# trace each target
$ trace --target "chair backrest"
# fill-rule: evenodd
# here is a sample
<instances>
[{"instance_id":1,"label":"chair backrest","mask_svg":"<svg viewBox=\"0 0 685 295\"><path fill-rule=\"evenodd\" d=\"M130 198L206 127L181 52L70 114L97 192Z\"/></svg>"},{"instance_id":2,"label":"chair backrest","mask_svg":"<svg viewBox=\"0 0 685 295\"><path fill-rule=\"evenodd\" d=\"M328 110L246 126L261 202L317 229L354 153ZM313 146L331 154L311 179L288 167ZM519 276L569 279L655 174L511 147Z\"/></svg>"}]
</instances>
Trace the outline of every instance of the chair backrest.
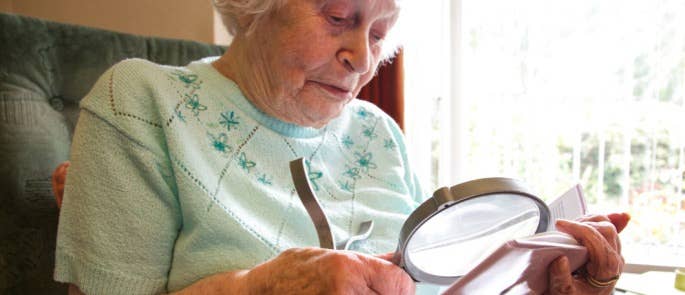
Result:
<instances>
[{"instance_id":1,"label":"chair backrest","mask_svg":"<svg viewBox=\"0 0 685 295\"><path fill-rule=\"evenodd\" d=\"M66 293L66 288L52 280L58 211L51 189L50 176L57 165L68 159L71 139L79 111L78 104L104 70L121 60L133 57L144 58L161 64L180 65L208 56L222 55L224 48L218 46L189 41L145 37L47 21L12 14L0 14L0 294L43 294Z\"/></svg>"}]
</instances>

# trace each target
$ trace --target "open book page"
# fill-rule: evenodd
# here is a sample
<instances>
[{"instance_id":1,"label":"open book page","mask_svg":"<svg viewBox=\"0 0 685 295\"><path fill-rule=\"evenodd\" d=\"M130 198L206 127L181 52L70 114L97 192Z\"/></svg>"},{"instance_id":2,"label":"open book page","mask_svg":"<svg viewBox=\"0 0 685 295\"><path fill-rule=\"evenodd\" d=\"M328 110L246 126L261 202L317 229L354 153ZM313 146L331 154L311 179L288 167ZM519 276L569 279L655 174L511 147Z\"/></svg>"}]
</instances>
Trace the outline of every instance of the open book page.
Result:
<instances>
[{"instance_id":1,"label":"open book page","mask_svg":"<svg viewBox=\"0 0 685 295\"><path fill-rule=\"evenodd\" d=\"M582 188L580 184L577 184L572 187L566 192L548 204L550 211L550 223L548 229L549 231L556 230L554 223L557 219L566 219L573 220L581 216L586 214L587 207L586 206L586 202L582 192Z\"/></svg>"}]
</instances>

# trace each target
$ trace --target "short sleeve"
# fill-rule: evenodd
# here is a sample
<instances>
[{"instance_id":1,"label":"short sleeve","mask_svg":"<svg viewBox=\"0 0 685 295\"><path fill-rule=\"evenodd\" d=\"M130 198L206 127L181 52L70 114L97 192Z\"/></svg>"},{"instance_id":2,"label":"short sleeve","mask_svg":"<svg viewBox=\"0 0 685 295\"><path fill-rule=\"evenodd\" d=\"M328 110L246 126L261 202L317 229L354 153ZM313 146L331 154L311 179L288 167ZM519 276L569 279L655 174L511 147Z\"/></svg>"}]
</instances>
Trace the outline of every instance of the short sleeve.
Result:
<instances>
[{"instance_id":1,"label":"short sleeve","mask_svg":"<svg viewBox=\"0 0 685 295\"><path fill-rule=\"evenodd\" d=\"M76 284L85 294L149 294L165 292L174 244L182 222L176 190L168 157L151 151L156 150L134 140L124 132L92 112L82 109L72 144L71 165L67 174L64 199L59 221L54 280Z\"/></svg>"}]
</instances>

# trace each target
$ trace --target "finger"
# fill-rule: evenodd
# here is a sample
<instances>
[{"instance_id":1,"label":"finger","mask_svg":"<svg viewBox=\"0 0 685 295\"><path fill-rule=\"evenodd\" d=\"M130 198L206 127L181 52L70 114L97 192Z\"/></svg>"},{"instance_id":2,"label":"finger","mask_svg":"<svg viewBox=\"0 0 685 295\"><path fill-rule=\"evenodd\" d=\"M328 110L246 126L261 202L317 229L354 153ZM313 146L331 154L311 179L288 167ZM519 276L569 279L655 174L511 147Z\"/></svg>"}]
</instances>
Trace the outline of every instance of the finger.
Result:
<instances>
[{"instance_id":1,"label":"finger","mask_svg":"<svg viewBox=\"0 0 685 295\"><path fill-rule=\"evenodd\" d=\"M624 212L620 213L611 213L607 216L610 220L612 224L616 227L617 232L620 233L627 225L631 218L631 217L628 213Z\"/></svg>"},{"instance_id":2,"label":"finger","mask_svg":"<svg viewBox=\"0 0 685 295\"><path fill-rule=\"evenodd\" d=\"M599 221L601 222L587 221L582 222L576 221L572 221L560 219L556 223L560 230L570 234L584 246L582 239L587 243L591 243L594 245L603 245L604 242L613 249L617 249L617 244L618 236L615 227L608 221Z\"/></svg>"},{"instance_id":3,"label":"finger","mask_svg":"<svg viewBox=\"0 0 685 295\"><path fill-rule=\"evenodd\" d=\"M573 236L579 243L587 248L589 258L586 267L587 271L594 277L601 280L609 279L620 273L623 266L623 259L616 249L612 248L609 243L597 229L589 225L589 224L563 220L557 220L557 228L561 231L565 232Z\"/></svg>"},{"instance_id":4,"label":"finger","mask_svg":"<svg viewBox=\"0 0 685 295\"><path fill-rule=\"evenodd\" d=\"M52 175L51 180L52 187L56 202L58 208L61 208L63 197L64 189L64 185L66 177L66 169L71 164L67 161L60 164L55 170Z\"/></svg>"},{"instance_id":5,"label":"finger","mask_svg":"<svg viewBox=\"0 0 685 295\"><path fill-rule=\"evenodd\" d=\"M391 261L393 256L394 256L394 252L387 252L389 253L378 254L374 256L382 260Z\"/></svg>"},{"instance_id":6,"label":"finger","mask_svg":"<svg viewBox=\"0 0 685 295\"><path fill-rule=\"evenodd\" d=\"M389 261L370 256L365 256L365 258L369 267L365 268L366 272L365 273L366 280L370 289L380 294L414 294L415 290L415 286L414 282L404 270Z\"/></svg>"},{"instance_id":7,"label":"finger","mask_svg":"<svg viewBox=\"0 0 685 295\"><path fill-rule=\"evenodd\" d=\"M374 272L375 273L367 273L368 288L379 294L415 294L415 284L411 278L404 271L393 265L398 270L390 270L386 269Z\"/></svg>"},{"instance_id":8,"label":"finger","mask_svg":"<svg viewBox=\"0 0 685 295\"><path fill-rule=\"evenodd\" d=\"M616 226L610 222L601 222L597 224L596 223L595 227L605 238L610 244L612 248L613 248L619 253L621 253L621 245L620 240Z\"/></svg>"},{"instance_id":9,"label":"finger","mask_svg":"<svg viewBox=\"0 0 685 295\"><path fill-rule=\"evenodd\" d=\"M577 219L577 221L588 224L593 226L609 241L610 245L620 253L621 251L621 244L618 236L619 228L623 229L630 217L627 213L614 213L607 215L587 215ZM616 220L616 222L612 222L612 218Z\"/></svg>"},{"instance_id":10,"label":"finger","mask_svg":"<svg viewBox=\"0 0 685 295\"><path fill-rule=\"evenodd\" d=\"M618 234L614 225L610 221L592 222L589 221L581 223L594 228L600 233L613 249L615 249L620 253Z\"/></svg>"},{"instance_id":11,"label":"finger","mask_svg":"<svg viewBox=\"0 0 685 295\"><path fill-rule=\"evenodd\" d=\"M606 215L599 215L595 214L587 215L581 217L576 220L582 222L587 221L592 221L596 222L607 221L611 222L616 228L619 233L625 228L631 217L628 213L623 212L621 213L610 213Z\"/></svg>"},{"instance_id":12,"label":"finger","mask_svg":"<svg viewBox=\"0 0 685 295\"><path fill-rule=\"evenodd\" d=\"M586 223L582 223L580 222L560 219L556 221L557 228L561 231L569 234L575 238L580 244L588 248L588 251L595 251L599 249L595 249L603 246L606 242L604 237L598 230Z\"/></svg>"},{"instance_id":13,"label":"finger","mask_svg":"<svg viewBox=\"0 0 685 295\"><path fill-rule=\"evenodd\" d=\"M70 163L69 161L65 161L65 162L60 163L56 169L55 168L55 172L58 172L63 175L64 174L65 174L67 170L70 165Z\"/></svg>"},{"instance_id":14,"label":"finger","mask_svg":"<svg viewBox=\"0 0 685 295\"><path fill-rule=\"evenodd\" d=\"M55 193L59 190L58 189L60 182L58 179L57 175L57 171L54 172L51 178L51 180L52 188Z\"/></svg>"},{"instance_id":15,"label":"finger","mask_svg":"<svg viewBox=\"0 0 685 295\"><path fill-rule=\"evenodd\" d=\"M383 260L390 262L396 265L400 264L399 263L399 261L397 261L397 257L395 256L395 252L390 252L388 253L378 254L374 256L376 257Z\"/></svg>"},{"instance_id":16,"label":"finger","mask_svg":"<svg viewBox=\"0 0 685 295\"><path fill-rule=\"evenodd\" d=\"M595 222L610 221L608 217L606 215L594 214L589 214L580 217L576 219L576 221L581 222L586 222L588 221Z\"/></svg>"},{"instance_id":17,"label":"finger","mask_svg":"<svg viewBox=\"0 0 685 295\"><path fill-rule=\"evenodd\" d=\"M575 290L573 284L573 279L571 275L570 267L568 258L565 256L561 256L553 261L550 265L548 270L549 274L549 290L550 294L554 295L569 294L574 294Z\"/></svg>"},{"instance_id":18,"label":"finger","mask_svg":"<svg viewBox=\"0 0 685 295\"><path fill-rule=\"evenodd\" d=\"M374 295L383 294L371 289L371 287L367 285L361 285L355 284L357 283L353 281L351 282L347 282L344 284L348 285L349 289L344 289L339 292L334 292L332 293L351 294L372 295Z\"/></svg>"}]
</instances>

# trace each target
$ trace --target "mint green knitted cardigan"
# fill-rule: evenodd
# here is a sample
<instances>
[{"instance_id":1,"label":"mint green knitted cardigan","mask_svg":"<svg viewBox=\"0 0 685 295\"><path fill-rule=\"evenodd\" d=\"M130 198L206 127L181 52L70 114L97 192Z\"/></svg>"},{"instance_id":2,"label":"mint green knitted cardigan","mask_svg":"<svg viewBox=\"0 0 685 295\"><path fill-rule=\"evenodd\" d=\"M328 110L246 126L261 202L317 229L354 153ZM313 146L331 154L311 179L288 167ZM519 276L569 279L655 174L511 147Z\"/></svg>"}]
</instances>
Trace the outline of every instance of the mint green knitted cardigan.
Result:
<instances>
[{"instance_id":1,"label":"mint green knitted cardigan","mask_svg":"<svg viewBox=\"0 0 685 295\"><path fill-rule=\"evenodd\" d=\"M290 160L305 156L312 184L332 224L333 233L338 240L346 238L365 220L373 219L376 226L369 240L357 244L355 250L367 253L381 253L395 250L401 224L424 196L409 166L403 136L393 120L372 104L357 99L349 103L338 117L321 129L307 128L283 122L259 111L246 99L235 84L214 70L207 59L182 67L161 66L138 58L118 63L104 74L81 104L82 110L73 140L71 160L59 222L55 276L56 281L76 283L86 294L148 294L179 290L206 276L229 270L250 268L273 257L289 247L318 246L315 228L295 192L288 167Z\"/></svg>"}]
</instances>

